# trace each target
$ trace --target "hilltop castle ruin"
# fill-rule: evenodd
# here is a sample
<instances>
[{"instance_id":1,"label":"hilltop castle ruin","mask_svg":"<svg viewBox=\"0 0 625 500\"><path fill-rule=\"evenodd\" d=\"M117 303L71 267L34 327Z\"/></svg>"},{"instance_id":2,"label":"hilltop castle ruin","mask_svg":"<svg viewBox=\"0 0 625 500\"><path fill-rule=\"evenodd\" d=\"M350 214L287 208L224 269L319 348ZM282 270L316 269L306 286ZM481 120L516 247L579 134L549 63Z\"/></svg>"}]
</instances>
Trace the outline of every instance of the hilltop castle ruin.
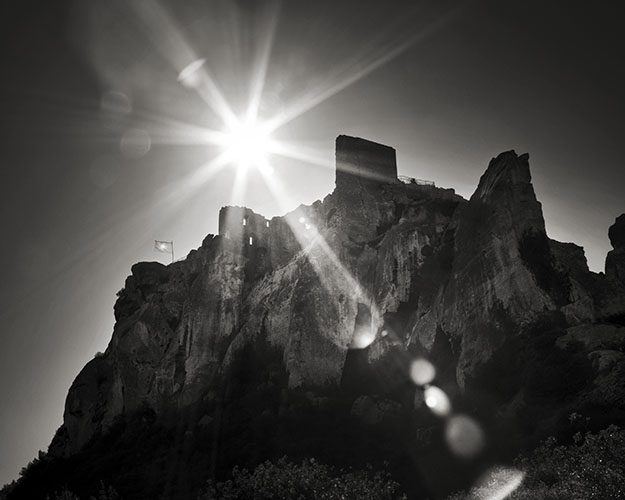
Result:
<instances>
[{"instance_id":1,"label":"hilltop castle ruin","mask_svg":"<svg viewBox=\"0 0 625 500\"><path fill-rule=\"evenodd\" d=\"M396 153L394 148L360 138L341 135L336 140L336 175L335 179L336 191L340 193L348 191L356 184L370 187L381 184L398 183ZM283 225L283 218L275 218L270 220L246 207L232 206L226 206L221 209L219 215L219 235L243 247L256 247L267 248L271 246L272 235L278 232L283 233L284 228L279 227L277 232L274 224Z\"/></svg>"}]
</instances>

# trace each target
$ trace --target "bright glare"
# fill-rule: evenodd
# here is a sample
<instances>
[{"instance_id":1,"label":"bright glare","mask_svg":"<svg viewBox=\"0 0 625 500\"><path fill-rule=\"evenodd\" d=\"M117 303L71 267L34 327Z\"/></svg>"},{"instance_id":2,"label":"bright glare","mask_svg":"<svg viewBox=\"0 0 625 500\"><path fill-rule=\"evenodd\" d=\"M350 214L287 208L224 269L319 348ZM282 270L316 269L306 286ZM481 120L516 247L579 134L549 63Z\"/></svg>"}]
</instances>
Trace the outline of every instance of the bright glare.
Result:
<instances>
[{"instance_id":1,"label":"bright glare","mask_svg":"<svg viewBox=\"0 0 625 500\"><path fill-rule=\"evenodd\" d=\"M356 331L353 338L351 348L356 349L364 349L373 343L375 339L375 335L373 331L369 328L361 328Z\"/></svg>"},{"instance_id":2,"label":"bright glare","mask_svg":"<svg viewBox=\"0 0 625 500\"><path fill-rule=\"evenodd\" d=\"M469 417L465 415L457 415L450 418L447 423L446 432L446 440L451 450L458 456L465 458L472 458L481 452L485 442L484 434L479 424Z\"/></svg>"},{"instance_id":3,"label":"bright glare","mask_svg":"<svg viewBox=\"0 0 625 500\"><path fill-rule=\"evenodd\" d=\"M246 120L235 124L225 133L224 144L228 162L236 165L238 169L245 170L251 167L262 168L267 164L269 154L271 147L271 140L269 134L261 124L254 120Z\"/></svg>"},{"instance_id":4,"label":"bright glare","mask_svg":"<svg viewBox=\"0 0 625 500\"><path fill-rule=\"evenodd\" d=\"M189 64L179 73L178 77L178 81L184 85L190 88L194 88L198 86L201 82L202 75L200 71L206 61L204 58L195 60Z\"/></svg>"},{"instance_id":5,"label":"bright glare","mask_svg":"<svg viewBox=\"0 0 625 500\"><path fill-rule=\"evenodd\" d=\"M424 392L424 396L425 402L432 412L438 416L445 416L449 414L451 409L451 404L449 399L443 390L435 386L428 386Z\"/></svg>"},{"instance_id":6,"label":"bright glare","mask_svg":"<svg viewBox=\"0 0 625 500\"><path fill-rule=\"evenodd\" d=\"M485 500L503 500L513 493L521 484L525 474L518 469L506 467L495 467L486 472L478 482L471 490L471 498L477 498Z\"/></svg>"},{"instance_id":7,"label":"bright glare","mask_svg":"<svg viewBox=\"0 0 625 500\"><path fill-rule=\"evenodd\" d=\"M420 386L424 386L432 382L435 376L435 369L433 365L429 361L421 358L415 360L411 363L410 372L410 376L414 383Z\"/></svg>"}]
</instances>

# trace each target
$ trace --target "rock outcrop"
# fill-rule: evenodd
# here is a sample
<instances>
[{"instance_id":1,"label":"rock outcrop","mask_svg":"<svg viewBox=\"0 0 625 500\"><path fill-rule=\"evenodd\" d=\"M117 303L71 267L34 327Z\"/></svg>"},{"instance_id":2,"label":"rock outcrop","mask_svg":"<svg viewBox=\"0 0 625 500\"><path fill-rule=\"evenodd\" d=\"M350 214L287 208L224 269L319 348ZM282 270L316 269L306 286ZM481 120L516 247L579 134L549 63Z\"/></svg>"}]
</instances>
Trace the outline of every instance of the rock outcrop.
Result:
<instances>
[{"instance_id":1,"label":"rock outcrop","mask_svg":"<svg viewBox=\"0 0 625 500\"><path fill-rule=\"evenodd\" d=\"M394 149L359 139L342 136L337 139L336 190L321 201L269 220L245 207L225 207L219 214L219 235L211 235L184 260L166 266L151 262L134 265L115 306L116 325L106 353L91 360L75 379L67 398L63 424L50 446L51 456L70 457L106 434L119 420L148 408L165 427L174 425L178 416L190 408L199 428L211 427L220 418L217 409L232 397L232 380L244 358L250 362L250 371L257 361L274 367L256 382L269 394L302 389L320 399L361 376L353 371L355 352L362 353L359 370L382 363L392 352L419 353L448 366L461 390L479 383L481 373L517 338L521 338L547 318L557 317L562 339L554 349L565 349L570 342L583 346L598 378L613 383L614 373L623 371L623 320L625 309L625 214L609 230L614 250L607 256L605 276L588 271L582 247L548 239L541 208L532 187L528 155L507 151L491 161L470 201L464 200L452 191L415 181L398 181ZM396 416L404 403L387 394L368 395L356 392L348 406L362 421L378 424ZM260 344L272 359L256 361L249 349ZM287 386L278 385L283 370ZM277 405L276 414L284 415L285 407Z\"/></svg>"},{"instance_id":2,"label":"rock outcrop","mask_svg":"<svg viewBox=\"0 0 625 500\"><path fill-rule=\"evenodd\" d=\"M625 213L617 218L614 224L609 229L609 235L610 241L614 249L609 252L606 258L605 271L608 278L620 284L625 284Z\"/></svg>"}]
</instances>

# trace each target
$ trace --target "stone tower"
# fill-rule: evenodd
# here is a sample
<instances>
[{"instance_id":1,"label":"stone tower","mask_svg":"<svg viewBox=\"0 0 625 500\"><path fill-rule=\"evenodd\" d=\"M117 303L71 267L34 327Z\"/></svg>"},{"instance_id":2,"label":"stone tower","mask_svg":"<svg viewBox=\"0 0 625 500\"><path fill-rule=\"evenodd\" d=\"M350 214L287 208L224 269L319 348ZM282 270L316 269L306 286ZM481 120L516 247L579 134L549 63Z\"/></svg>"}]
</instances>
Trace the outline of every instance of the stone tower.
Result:
<instances>
[{"instance_id":1,"label":"stone tower","mask_svg":"<svg viewBox=\"0 0 625 500\"><path fill-rule=\"evenodd\" d=\"M336 174L335 183L338 191L349 189L357 183L367 187L371 187L386 183L394 183L398 181L397 175L396 152L394 148L360 138L341 135L336 138Z\"/></svg>"}]
</instances>

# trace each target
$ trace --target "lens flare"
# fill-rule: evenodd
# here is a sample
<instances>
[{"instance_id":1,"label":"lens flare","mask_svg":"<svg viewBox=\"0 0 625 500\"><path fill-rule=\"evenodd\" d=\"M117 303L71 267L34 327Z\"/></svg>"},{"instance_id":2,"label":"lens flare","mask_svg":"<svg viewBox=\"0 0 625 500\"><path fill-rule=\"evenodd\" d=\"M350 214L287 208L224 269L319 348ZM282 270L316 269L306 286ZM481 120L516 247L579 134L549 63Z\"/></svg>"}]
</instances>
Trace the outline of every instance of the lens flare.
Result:
<instances>
[{"instance_id":1,"label":"lens flare","mask_svg":"<svg viewBox=\"0 0 625 500\"><path fill-rule=\"evenodd\" d=\"M368 328L364 328L355 332L352 343L351 348L354 349L365 349L374 342L375 338L375 334Z\"/></svg>"},{"instance_id":2,"label":"lens flare","mask_svg":"<svg viewBox=\"0 0 625 500\"><path fill-rule=\"evenodd\" d=\"M120 166L116 157L99 157L94 161L89 170L90 179L94 185L101 189L104 189L114 184L118 176L120 170Z\"/></svg>"},{"instance_id":3,"label":"lens flare","mask_svg":"<svg viewBox=\"0 0 625 500\"><path fill-rule=\"evenodd\" d=\"M435 377L436 371L434 366L429 361L421 358L415 360L411 363L410 372L410 376L412 380L415 384L420 386L424 386L431 383Z\"/></svg>"},{"instance_id":4,"label":"lens flare","mask_svg":"<svg viewBox=\"0 0 625 500\"><path fill-rule=\"evenodd\" d=\"M471 498L477 498L487 500L503 500L513 493L521 484L525 475L524 472L514 468L506 467L495 467L488 470L471 490Z\"/></svg>"},{"instance_id":5,"label":"lens flare","mask_svg":"<svg viewBox=\"0 0 625 500\"><path fill-rule=\"evenodd\" d=\"M195 88L200 85L202 76L200 70L204 65L206 61L203 57L192 62L184 68L180 72L178 76L178 81L187 87L191 88Z\"/></svg>"},{"instance_id":6,"label":"lens flare","mask_svg":"<svg viewBox=\"0 0 625 500\"><path fill-rule=\"evenodd\" d=\"M435 415L440 416L447 416L451 410L451 404L449 398L443 390L435 386L427 386L424 392L424 399L426 404Z\"/></svg>"},{"instance_id":7,"label":"lens flare","mask_svg":"<svg viewBox=\"0 0 625 500\"><path fill-rule=\"evenodd\" d=\"M137 159L142 157L150 151L151 145L151 138L147 131L140 129L130 129L122 137L120 143L120 150L124 157L131 159Z\"/></svg>"},{"instance_id":8,"label":"lens flare","mask_svg":"<svg viewBox=\"0 0 625 500\"><path fill-rule=\"evenodd\" d=\"M458 456L464 458L472 458L479 454L483 448L485 443L484 433L478 423L471 418L465 415L455 415L448 420L447 424L445 434L448 445L452 452Z\"/></svg>"},{"instance_id":9,"label":"lens flare","mask_svg":"<svg viewBox=\"0 0 625 500\"><path fill-rule=\"evenodd\" d=\"M132 110L132 105L128 96L122 92L112 90L105 93L104 94L101 99L101 109L106 112L121 115L128 115Z\"/></svg>"}]
</instances>

